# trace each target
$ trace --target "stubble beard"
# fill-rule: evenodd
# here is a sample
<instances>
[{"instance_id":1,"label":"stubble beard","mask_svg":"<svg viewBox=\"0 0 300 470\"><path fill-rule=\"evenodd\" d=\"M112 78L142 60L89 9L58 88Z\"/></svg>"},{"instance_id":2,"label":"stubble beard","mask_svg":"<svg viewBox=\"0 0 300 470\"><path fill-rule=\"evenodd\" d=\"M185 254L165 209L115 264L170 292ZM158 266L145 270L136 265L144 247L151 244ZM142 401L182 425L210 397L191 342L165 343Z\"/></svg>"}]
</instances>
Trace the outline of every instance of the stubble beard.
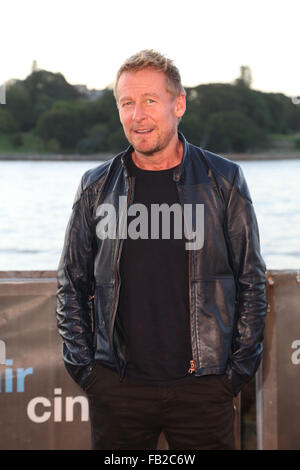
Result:
<instances>
[{"instance_id":1,"label":"stubble beard","mask_svg":"<svg viewBox=\"0 0 300 470\"><path fill-rule=\"evenodd\" d=\"M158 136L158 138L154 145L151 148L147 149L140 148L136 145L134 144L133 140L129 139L127 135L128 140L134 149L134 151L139 153L143 155L144 156L150 157L161 151L166 148L172 139L177 133L177 127L175 127L167 133L164 137Z\"/></svg>"}]
</instances>

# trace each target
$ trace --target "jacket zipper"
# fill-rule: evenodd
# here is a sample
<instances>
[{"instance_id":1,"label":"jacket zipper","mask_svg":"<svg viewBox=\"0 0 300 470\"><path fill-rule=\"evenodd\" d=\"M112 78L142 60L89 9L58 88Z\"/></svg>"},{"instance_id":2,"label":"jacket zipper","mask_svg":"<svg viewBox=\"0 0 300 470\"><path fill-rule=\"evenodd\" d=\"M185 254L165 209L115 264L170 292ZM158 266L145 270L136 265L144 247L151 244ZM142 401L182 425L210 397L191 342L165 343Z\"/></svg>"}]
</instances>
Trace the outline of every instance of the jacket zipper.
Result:
<instances>
[{"instance_id":1,"label":"jacket zipper","mask_svg":"<svg viewBox=\"0 0 300 470\"><path fill-rule=\"evenodd\" d=\"M191 360L190 363L190 368L188 369L188 373L191 374L195 373L195 364L194 360Z\"/></svg>"},{"instance_id":2,"label":"jacket zipper","mask_svg":"<svg viewBox=\"0 0 300 470\"><path fill-rule=\"evenodd\" d=\"M120 246L121 240L120 242L120 237L118 237L118 241L114 266L115 281L114 296L113 308L112 312L113 312L110 325L110 344L111 350L115 358L118 369L120 374L120 369L118 359L116 356L113 345L113 332L115 320L117 309L117 293L119 285L118 265L118 261ZM127 210L129 205L131 194L131 177L128 177L129 185L129 187L127 199L127 203L126 212ZM121 228L123 229L123 225ZM119 231L119 233L123 233L121 232ZM120 225L119 228L120 230Z\"/></svg>"},{"instance_id":3,"label":"jacket zipper","mask_svg":"<svg viewBox=\"0 0 300 470\"><path fill-rule=\"evenodd\" d=\"M91 328L92 334L94 334L95 328L95 321L94 304L94 300L96 296L95 294L88 296L88 301L90 312Z\"/></svg>"},{"instance_id":4,"label":"jacket zipper","mask_svg":"<svg viewBox=\"0 0 300 470\"><path fill-rule=\"evenodd\" d=\"M191 292L190 271L191 270L190 263L190 250L188 250L188 301L188 305L190 324L190 331L191 351L192 349L192 335L191 316ZM193 357L190 361L190 368L188 369L188 373L191 374L195 373L195 362ZM181 209L184 223L185 228L186 226L186 222L184 217L184 213L181 203L180 205ZM178 179L177 182L177 186L176 184L178 194L179 196L178 183ZM179 199L180 201L180 196Z\"/></svg>"},{"instance_id":5,"label":"jacket zipper","mask_svg":"<svg viewBox=\"0 0 300 470\"><path fill-rule=\"evenodd\" d=\"M188 297L189 301L189 306L190 326L190 331L191 347L191 351L192 349L192 335L191 316L191 301L190 299L191 295L191 291L190 272L190 250L188 250L188 283L189 293ZM190 362L190 368L188 369L188 373L191 374L195 373L195 363L194 359L191 359Z\"/></svg>"}]
</instances>

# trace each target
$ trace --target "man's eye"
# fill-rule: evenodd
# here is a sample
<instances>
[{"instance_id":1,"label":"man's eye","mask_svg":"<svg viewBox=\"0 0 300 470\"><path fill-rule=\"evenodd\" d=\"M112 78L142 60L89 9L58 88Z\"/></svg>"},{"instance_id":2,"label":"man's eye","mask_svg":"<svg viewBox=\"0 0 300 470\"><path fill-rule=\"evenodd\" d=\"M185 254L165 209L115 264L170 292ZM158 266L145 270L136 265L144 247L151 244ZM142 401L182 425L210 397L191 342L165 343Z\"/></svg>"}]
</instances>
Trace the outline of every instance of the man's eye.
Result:
<instances>
[{"instance_id":1,"label":"man's eye","mask_svg":"<svg viewBox=\"0 0 300 470\"><path fill-rule=\"evenodd\" d=\"M124 102L122 105L122 107L127 107L131 105L132 105L132 101L127 101L129 102Z\"/></svg>"},{"instance_id":2,"label":"man's eye","mask_svg":"<svg viewBox=\"0 0 300 470\"><path fill-rule=\"evenodd\" d=\"M147 98L147 103L150 104L154 103L155 101L154 100L149 98L148 100Z\"/></svg>"}]
</instances>

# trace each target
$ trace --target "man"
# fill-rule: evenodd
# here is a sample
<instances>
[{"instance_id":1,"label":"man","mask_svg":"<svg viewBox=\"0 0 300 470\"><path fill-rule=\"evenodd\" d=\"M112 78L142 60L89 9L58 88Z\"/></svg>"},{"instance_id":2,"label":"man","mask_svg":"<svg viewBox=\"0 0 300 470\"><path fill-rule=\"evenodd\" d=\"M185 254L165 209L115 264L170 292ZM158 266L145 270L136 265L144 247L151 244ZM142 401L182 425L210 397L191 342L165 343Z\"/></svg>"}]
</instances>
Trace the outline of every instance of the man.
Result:
<instances>
[{"instance_id":1,"label":"man","mask_svg":"<svg viewBox=\"0 0 300 470\"><path fill-rule=\"evenodd\" d=\"M177 129L186 107L186 101L178 70L171 61L155 51L145 50L129 58L118 71L114 92L121 122L130 147L111 160L84 174L74 202L58 271L57 312L58 327L63 340L63 354L66 367L74 380L82 386L89 398L93 449L156 449L159 433L163 431L171 449L233 449L233 398L253 376L260 362L266 309L265 286L265 266L260 254L258 230L250 195L240 167L235 163L188 143Z\"/></svg>"}]
</instances>

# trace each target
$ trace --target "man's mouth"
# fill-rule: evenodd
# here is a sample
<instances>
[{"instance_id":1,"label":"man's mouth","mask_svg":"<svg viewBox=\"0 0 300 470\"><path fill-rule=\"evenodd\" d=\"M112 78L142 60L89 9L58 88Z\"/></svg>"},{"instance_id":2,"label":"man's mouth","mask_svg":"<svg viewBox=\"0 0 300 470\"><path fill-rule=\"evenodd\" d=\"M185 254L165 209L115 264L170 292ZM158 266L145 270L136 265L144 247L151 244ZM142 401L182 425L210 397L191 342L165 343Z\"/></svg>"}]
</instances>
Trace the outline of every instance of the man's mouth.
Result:
<instances>
[{"instance_id":1,"label":"man's mouth","mask_svg":"<svg viewBox=\"0 0 300 470\"><path fill-rule=\"evenodd\" d=\"M152 132L153 129L137 129L133 131L136 133L141 134L146 134Z\"/></svg>"}]
</instances>

